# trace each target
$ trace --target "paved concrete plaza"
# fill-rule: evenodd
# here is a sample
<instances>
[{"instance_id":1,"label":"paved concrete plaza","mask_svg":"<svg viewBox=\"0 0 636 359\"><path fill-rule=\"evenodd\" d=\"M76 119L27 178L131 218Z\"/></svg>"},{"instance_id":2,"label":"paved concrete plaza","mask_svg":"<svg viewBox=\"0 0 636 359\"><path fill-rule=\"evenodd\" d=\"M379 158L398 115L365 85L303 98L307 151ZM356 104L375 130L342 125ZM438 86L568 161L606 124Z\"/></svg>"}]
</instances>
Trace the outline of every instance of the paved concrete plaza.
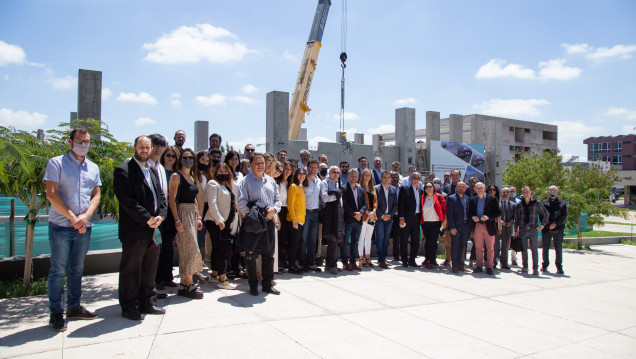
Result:
<instances>
[{"instance_id":1,"label":"paved concrete plaza","mask_svg":"<svg viewBox=\"0 0 636 359\"><path fill-rule=\"evenodd\" d=\"M56 333L49 329L46 296L0 300L0 357L59 358L184 358L188 357L243 358L485 358L611 358L636 356L636 247L624 245L592 246L592 251L576 252L565 249L564 258L565 277L550 273L537 277L506 271L491 277L484 273L453 275L446 267L433 270L394 267L388 270L375 268L356 273L342 272L336 276L323 273L301 277L288 274L277 276L281 296L259 294L257 298L246 293L247 282L239 279L239 291L216 290L211 283L203 285L204 300L189 300L172 295L158 303L168 309L165 316L148 315L142 323L121 318L117 298L117 274L85 277L83 303L101 317L92 321L70 321L66 333Z\"/></svg>"}]
</instances>

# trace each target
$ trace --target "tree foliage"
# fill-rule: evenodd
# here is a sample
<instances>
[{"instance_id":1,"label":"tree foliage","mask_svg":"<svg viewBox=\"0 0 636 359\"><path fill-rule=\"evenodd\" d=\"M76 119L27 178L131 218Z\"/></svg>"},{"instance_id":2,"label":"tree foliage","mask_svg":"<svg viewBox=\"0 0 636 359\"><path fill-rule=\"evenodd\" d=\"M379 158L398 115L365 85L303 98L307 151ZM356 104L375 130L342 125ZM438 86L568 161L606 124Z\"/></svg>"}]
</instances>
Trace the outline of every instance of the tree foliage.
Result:
<instances>
[{"instance_id":1,"label":"tree foliage","mask_svg":"<svg viewBox=\"0 0 636 359\"><path fill-rule=\"evenodd\" d=\"M580 239L580 228L578 224L581 214L586 213L589 226L604 225L604 217L612 215L627 218L628 214L627 210L615 206L609 201L610 187L614 185L616 180L616 168L606 171L594 166L584 167L577 165L570 170L561 165L562 158L559 154L551 151L540 151L530 156L524 156L516 162L510 161L508 167L503 174L503 180L505 184L514 186L520 191L523 186L529 186L538 199L543 200L548 197L548 187L552 185L559 187L559 193L558 197L566 201L568 205L568 219L567 228L577 228L577 233Z\"/></svg>"}]
</instances>

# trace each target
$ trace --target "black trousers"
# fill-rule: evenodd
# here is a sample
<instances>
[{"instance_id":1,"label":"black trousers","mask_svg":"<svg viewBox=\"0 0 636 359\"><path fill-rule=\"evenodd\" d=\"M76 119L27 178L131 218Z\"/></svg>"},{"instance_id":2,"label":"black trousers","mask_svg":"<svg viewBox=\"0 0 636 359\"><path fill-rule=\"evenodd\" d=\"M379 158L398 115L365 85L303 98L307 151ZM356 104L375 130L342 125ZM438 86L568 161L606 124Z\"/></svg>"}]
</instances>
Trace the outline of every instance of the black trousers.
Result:
<instances>
[{"instance_id":1,"label":"black trousers","mask_svg":"<svg viewBox=\"0 0 636 359\"><path fill-rule=\"evenodd\" d=\"M332 235L323 235L323 241L327 246L326 267L337 267L337 263L339 256L339 246L338 241L336 237Z\"/></svg>"},{"instance_id":2,"label":"black trousers","mask_svg":"<svg viewBox=\"0 0 636 359\"><path fill-rule=\"evenodd\" d=\"M296 265L297 258L298 260L299 245L302 239L303 233L303 225L298 223L298 228L296 229L293 228L293 224L291 224L291 230L290 235L288 239L286 251L288 257L289 267L292 268Z\"/></svg>"},{"instance_id":3,"label":"black trousers","mask_svg":"<svg viewBox=\"0 0 636 359\"><path fill-rule=\"evenodd\" d=\"M228 261L232 254L232 241L229 239L222 239L220 227L214 222L209 220L205 222L205 226L211 238L212 250L211 256L212 260L212 269L220 275L226 274L228 265ZM227 226L224 234L229 238L229 229Z\"/></svg>"},{"instance_id":4,"label":"black trousers","mask_svg":"<svg viewBox=\"0 0 636 359\"><path fill-rule=\"evenodd\" d=\"M159 228L162 239L159 256L157 270L155 278L155 282L159 283L162 282L168 282L173 281L173 264L174 248L173 244L176 234L165 230L165 221Z\"/></svg>"},{"instance_id":5,"label":"black trousers","mask_svg":"<svg viewBox=\"0 0 636 359\"><path fill-rule=\"evenodd\" d=\"M273 271L274 263L275 237L275 223L271 220L266 220L267 228L267 233L270 246L270 250L260 252L246 252L245 255L248 273L248 283L251 289L257 289L258 285L256 262L257 257L260 254L262 258L262 274L263 278L262 283L262 289L267 290L271 288L274 275Z\"/></svg>"},{"instance_id":6,"label":"black trousers","mask_svg":"<svg viewBox=\"0 0 636 359\"><path fill-rule=\"evenodd\" d=\"M159 248L152 238L146 238L133 241L122 242L122 255L119 270L119 302L123 311L137 307L142 308L155 305L155 278L159 256Z\"/></svg>"},{"instance_id":7,"label":"black trousers","mask_svg":"<svg viewBox=\"0 0 636 359\"><path fill-rule=\"evenodd\" d=\"M393 238L392 248L392 252L394 259L400 256L400 247L401 249L400 242L401 242L400 238L400 234L399 219L397 216L393 216L393 219L391 231L391 238ZM387 248L388 250L388 246L387 244Z\"/></svg>"},{"instance_id":8,"label":"black trousers","mask_svg":"<svg viewBox=\"0 0 636 359\"><path fill-rule=\"evenodd\" d=\"M288 209L287 207L283 206L278 214L281 225L281 228L278 232L278 261L279 269L285 267L286 260L288 255L287 248L287 243L291 234L292 224L291 222L286 220Z\"/></svg>"},{"instance_id":9,"label":"black trousers","mask_svg":"<svg viewBox=\"0 0 636 359\"><path fill-rule=\"evenodd\" d=\"M441 226L441 221L434 221L430 222L426 221L421 224L422 231L425 239L425 262L427 263L436 264L436 258L438 243L439 230Z\"/></svg>"},{"instance_id":10,"label":"black trousers","mask_svg":"<svg viewBox=\"0 0 636 359\"><path fill-rule=\"evenodd\" d=\"M414 263L419 249L420 241L420 236L419 215L413 215L412 218L406 219L406 223L405 227L400 229L400 246L401 251L400 256L403 263ZM409 255L409 237L410 239L410 258Z\"/></svg>"}]
</instances>

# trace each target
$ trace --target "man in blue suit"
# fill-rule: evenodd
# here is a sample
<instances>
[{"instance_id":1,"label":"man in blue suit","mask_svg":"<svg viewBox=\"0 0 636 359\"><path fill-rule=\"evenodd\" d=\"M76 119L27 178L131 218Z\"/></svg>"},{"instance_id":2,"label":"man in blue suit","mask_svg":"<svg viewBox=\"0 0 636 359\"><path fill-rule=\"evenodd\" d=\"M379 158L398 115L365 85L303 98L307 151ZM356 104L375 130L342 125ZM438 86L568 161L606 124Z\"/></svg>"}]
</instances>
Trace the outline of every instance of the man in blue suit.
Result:
<instances>
[{"instance_id":1,"label":"man in blue suit","mask_svg":"<svg viewBox=\"0 0 636 359\"><path fill-rule=\"evenodd\" d=\"M419 267L415 261L419 247L420 240L421 200L423 192L419 188L421 180L421 176L419 172L412 172L410 176L410 184L404 185L400 188L398 199L398 215L400 223L400 244L401 250L400 257L404 267ZM409 251L409 237L410 239L410 254Z\"/></svg>"},{"instance_id":2,"label":"man in blue suit","mask_svg":"<svg viewBox=\"0 0 636 359\"><path fill-rule=\"evenodd\" d=\"M376 236L376 249L378 256L378 265L382 268L388 268L388 265L386 261L386 250L387 248L392 226L392 215L397 209L398 202L396 189L390 185L391 179L391 174L387 171L383 171L381 177L381 183L375 186L378 200L378 205L376 211L378 219L375 226Z\"/></svg>"},{"instance_id":3,"label":"man in blue suit","mask_svg":"<svg viewBox=\"0 0 636 359\"><path fill-rule=\"evenodd\" d=\"M455 186L455 193L446 197L447 217L448 225L450 229L451 239L451 249L452 273L458 273L458 271L465 271L464 264L464 248L470 235L471 226L468 215L469 205L469 198L465 194L467 185L463 182L458 182Z\"/></svg>"}]
</instances>

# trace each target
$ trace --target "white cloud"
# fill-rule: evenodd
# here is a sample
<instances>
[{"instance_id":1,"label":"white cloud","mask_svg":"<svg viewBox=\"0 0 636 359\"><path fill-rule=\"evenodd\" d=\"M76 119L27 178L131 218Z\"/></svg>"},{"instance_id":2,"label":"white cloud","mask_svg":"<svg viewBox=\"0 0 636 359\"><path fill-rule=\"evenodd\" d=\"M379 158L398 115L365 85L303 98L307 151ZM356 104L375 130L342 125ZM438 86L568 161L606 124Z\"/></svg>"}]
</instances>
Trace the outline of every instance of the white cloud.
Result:
<instances>
[{"instance_id":1,"label":"white cloud","mask_svg":"<svg viewBox=\"0 0 636 359\"><path fill-rule=\"evenodd\" d=\"M24 51L20 46L8 44L0 40L0 66L4 66L13 63L18 64L22 64L26 62L26 55Z\"/></svg>"},{"instance_id":2,"label":"white cloud","mask_svg":"<svg viewBox=\"0 0 636 359\"><path fill-rule=\"evenodd\" d=\"M258 137L247 137L237 140L231 141L227 141L234 149L240 153L243 153L244 148L247 144L251 144L255 146L257 152L265 152L265 147L266 139L263 135Z\"/></svg>"},{"instance_id":3,"label":"white cloud","mask_svg":"<svg viewBox=\"0 0 636 359\"><path fill-rule=\"evenodd\" d=\"M344 115L344 120L346 121L353 120L357 120L360 118L358 114L351 112L346 112L345 110ZM336 114L332 117L336 120L340 120L340 115L338 114Z\"/></svg>"},{"instance_id":4,"label":"white cloud","mask_svg":"<svg viewBox=\"0 0 636 359\"><path fill-rule=\"evenodd\" d=\"M574 54L585 53L591 50L592 48L590 45L582 43L583 44L568 44L564 43L560 46L564 48L568 54Z\"/></svg>"},{"instance_id":5,"label":"white cloud","mask_svg":"<svg viewBox=\"0 0 636 359\"><path fill-rule=\"evenodd\" d=\"M127 102L143 103L144 104L155 105L158 103L155 97L145 92L141 92L138 94L131 93L127 93L121 92L117 98L118 101Z\"/></svg>"},{"instance_id":6,"label":"white cloud","mask_svg":"<svg viewBox=\"0 0 636 359\"><path fill-rule=\"evenodd\" d=\"M234 62L242 60L244 56L254 50L249 50L243 43L236 41L237 36L224 28L213 26L209 24L198 24L195 26L182 26L174 30L170 33L161 37L154 43L145 43L142 49L150 51L145 59L152 62L163 64L190 64L205 61L212 63L221 63Z\"/></svg>"},{"instance_id":7,"label":"white cloud","mask_svg":"<svg viewBox=\"0 0 636 359\"><path fill-rule=\"evenodd\" d=\"M566 52L570 54L585 54L586 58L599 61L615 58L628 59L632 57L632 53L636 52L636 45L630 45L618 44L611 47L602 47L596 48L587 44L564 44L560 45L565 48Z\"/></svg>"},{"instance_id":8,"label":"white cloud","mask_svg":"<svg viewBox=\"0 0 636 359\"><path fill-rule=\"evenodd\" d=\"M568 80L576 78L580 76L582 69L576 67L572 67L564 66L566 59L556 59L545 62L539 62L539 78L543 80Z\"/></svg>"},{"instance_id":9,"label":"white cloud","mask_svg":"<svg viewBox=\"0 0 636 359\"><path fill-rule=\"evenodd\" d=\"M171 104L176 107L178 107L182 105L181 101L178 99L173 99L172 101L171 99Z\"/></svg>"},{"instance_id":10,"label":"white cloud","mask_svg":"<svg viewBox=\"0 0 636 359\"><path fill-rule=\"evenodd\" d=\"M376 134L391 133L395 132L395 126L391 124L385 124L378 127L373 128L369 128L368 131L371 134Z\"/></svg>"},{"instance_id":11,"label":"white cloud","mask_svg":"<svg viewBox=\"0 0 636 359\"><path fill-rule=\"evenodd\" d=\"M611 116L622 116L630 120L636 120L636 111L623 108L610 107L604 114L604 115Z\"/></svg>"},{"instance_id":12,"label":"white cloud","mask_svg":"<svg viewBox=\"0 0 636 359\"><path fill-rule=\"evenodd\" d=\"M604 126L591 126L584 124L586 123L571 121L553 121L551 124L559 126L558 135L558 144L560 148L564 148L576 146L580 146L585 138L596 136L600 133L606 132Z\"/></svg>"},{"instance_id":13,"label":"white cloud","mask_svg":"<svg viewBox=\"0 0 636 359\"><path fill-rule=\"evenodd\" d=\"M244 86L242 90L243 90L244 93L249 94L257 93L259 90L258 88L250 84L248 84Z\"/></svg>"},{"instance_id":14,"label":"white cloud","mask_svg":"<svg viewBox=\"0 0 636 359\"><path fill-rule=\"evenodd\" d=\"M48 81L53 85L54 89L61 90L69 90L77 87L77 78L67 75L66 77L62 78L53 78Z\"/></svg>"},{"instance_id":15,"label":"white cloud","mask_svg":"<svg viewBox=\"0 0 636 359\"><path fill-rule=\"evenodd\" d=\"M392 102L394 103L392 104L400 106L409 105L413 105L418 103L417 99L413 98L414 97L411 97L407 98L399 99Z\"/></svg>"},{"instance_id":16,"label":"white cloud","mask_svg":"<svg viewBox=\"0 0 636 359\"><path fill-rule=\"evenodd\" d=\"M209 106L224 105L227 101L227 96L226 96L219 94L213 94L208 97L204 96L197 96L196 98L196 102L205 106Z\"/></svg>"},{"instance_id":17,"label":"white cloud","mask_svg":"<svg viewBox=\"0 0 636 359\"><path fill-rule=\"evenodd\" d=\"M518 99L512 99L508 100L500 99L493 99L473 106L478 109L479 109L482 114L487 115L511 118L528 117L537 117L541 115L541 111L538 107L550 104L547 100L541 99L530 99L526 100Z\"/></svg>"},{"instance_id":18,"label":"white cloud","mask_svg":"<svg viewBox=\"0 0 636 359\"><path fill-rule=\"evenodd\" d=\"M535 71L518 64L506 64L507 61L502 59L491 59L488 63L480 67L475 76L478 78L487 78L512 77L522 79L535 79Z\"/></svg>"},{"instance_id":19,"label":"white cloud","mask_svg":"<svg viewBox=\"0 0 636 359\"><path fill-rule=\"evenodd\" d=\"M180 98L183 96L179 93L171 93L170 98Z\"/></svg>"},{"instance_id":20,"label":"white cloud","mask_svg":"<svg viewBox=\"0 0 636 359\"><path fill-rule=\"evenodd\" d=\"M9 126L13 126L17 128L35 128L44 124L47 120L47 116L36 112L32 113L25 111L14 111L10 109L4 108L0 108L0 126L8 127Z\"/></svg>"},{"instance_id":21,"label":"white cloud","mask_svg":"<svg viewBox=\"0 0 636 359\"><path fill-rule=\"evenodd\" d=\"M283 53L282 57L286 60L293 63L298 63L299 61L299 57L295 55L293 55L287 50L286 49Z\"/></svg>"},{"instance_id":22,"label":"white cloud","mask_svg":"<svg viewBox=\"0 0 636 359\"><path fill-rule=\"evenodd\" d=\"M632 134L636 133L636 125L635 127L633 123L632 125L626 125L622 126L621 130L621 134Z\"/></svg>"},{"instance_id":23,"label":"white cloud","mask_svg":"<svg viewBox=\"0 0 636 359\"><path fill-rule=\"evenodd\" d=\"M134 121L137 126L141 126L153 124L157 123L149 117L148 117L141 117Z\"/></svg>"},{"instance_id":24,"label":"white cloud","mask_svg":"<svg viewBox=\"0 0 636 359\"><path fill-rule=\"evenodd\" d=\"M236 97L232 97L231 100L245 104L255 104L257 101L255 99L244 96L234 96Z\"/></svg>"},{"instance_id":25,"label":"white cloud","mask_svg":"<svg viewBox=\"0 0 636 359\"><path fill-rule=\"evenodd\" d=\"M334 142L323 136L318 136L311 138L308 142L308 146L310 150L317 150L318 148L318 143L321 142Z\"/></svg>"},{"instance_id":26,"label":"white cloud","mask_svg":"<svg viewBox=\"0 0 636 359\"><path fill-rule=\"evenodd\" d=\"M103 88L102 91L102 101L109 99L112 95L112 91L108 88Z\"/></svg>"}]
</instances>

